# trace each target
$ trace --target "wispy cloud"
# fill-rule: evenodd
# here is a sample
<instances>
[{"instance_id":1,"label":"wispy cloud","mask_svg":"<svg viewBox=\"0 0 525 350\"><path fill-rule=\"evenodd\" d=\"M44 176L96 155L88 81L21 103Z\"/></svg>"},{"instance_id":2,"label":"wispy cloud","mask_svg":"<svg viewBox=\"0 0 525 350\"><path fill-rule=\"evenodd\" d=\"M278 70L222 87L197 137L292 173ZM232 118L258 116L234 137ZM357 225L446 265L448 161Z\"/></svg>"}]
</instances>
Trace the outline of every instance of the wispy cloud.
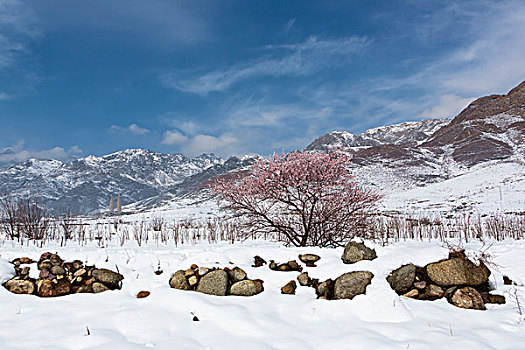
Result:
<instances>
[{"instance_id":1,"label":"wispy cloud","mask_svg":"<svg viewBox=\"0 0 525 350\"><path fill-rule=\"evenodd\" d=\"M267 46L263 48L266 55L262 57L246 62L237 63L225 69L217 69L196 77L186 77L187 73L180 71L176 71L163 75L161 79L164 85L181 91L205 95L211 92L226 90L236 83L253 78L267 76L277 77L284 76L305 76L352 61L353 57L363 51L369 45L370 40L364 37L355 37L327 40L322 40L312 36L302 43L295 44Z\"/></svg>"},{"instance_id":2,"label":"wispy cloud","mask_svg":"<svg viewBox=\"0 0 525 350\"><path fill-rule=\"evenodd\" d=\"M150 133L150 130L146 128L141 127L134 123L126 127L116 126L118 125L113 125L110 127L110 131L115 132L126 132L137 135L144 135Z\"/></svg>"}]
</instances>

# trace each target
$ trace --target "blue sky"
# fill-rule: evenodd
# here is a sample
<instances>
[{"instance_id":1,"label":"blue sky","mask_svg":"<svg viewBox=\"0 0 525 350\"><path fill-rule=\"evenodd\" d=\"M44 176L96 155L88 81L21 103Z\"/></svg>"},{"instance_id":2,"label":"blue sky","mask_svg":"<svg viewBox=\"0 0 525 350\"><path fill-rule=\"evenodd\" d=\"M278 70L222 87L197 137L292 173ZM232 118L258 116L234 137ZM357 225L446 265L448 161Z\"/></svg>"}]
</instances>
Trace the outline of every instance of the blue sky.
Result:
<instances>
[{"instance_id":1,"label":"blue sky","mask_svg":"<svg viewBox=\"0 0 525 350\"><path fill-rule=\"evenodd\" d=\"M8 147L16 153L8 157L18 160L35 157L65 160L90 154L101 155L127 148L147 148L155 151L193 155L208 152L224 155L252 153L267 154L274 150L302 148L319 136L334 129L359 133L371 127L424 118L452 117L476 97L492 93L504 93L525 79L525 2L521 0L495 1L234 1L42 0L36 1L0 0L0 152Z\"/></svg>"}]
</instances>

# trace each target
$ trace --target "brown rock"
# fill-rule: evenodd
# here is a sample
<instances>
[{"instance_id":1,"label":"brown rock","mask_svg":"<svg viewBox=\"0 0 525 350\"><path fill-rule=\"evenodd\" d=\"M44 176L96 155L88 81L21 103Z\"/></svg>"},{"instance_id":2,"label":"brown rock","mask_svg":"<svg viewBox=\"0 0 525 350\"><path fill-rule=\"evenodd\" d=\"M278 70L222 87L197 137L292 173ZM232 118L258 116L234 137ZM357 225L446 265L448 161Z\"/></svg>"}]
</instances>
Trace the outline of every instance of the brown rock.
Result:
<instances>
[{"instance_id":1,"label":"brown rock","mask_svg":"<svg viewBox=\"0 0 525 350\"><path fill-rule=\"evenodd\" d=\"M191 269L187 269L186 271L184 271L185 278L186 276L187 278L191 276L195 275L195 271L194 270L190 268Z\"/></svg>"},{"instance_id":2,"label":"brown rock","mask_svg":"<svg viewBox=\"0 0 525 350\"><path fill-rule=\"evenodd\" d=\"M378 257L375 250L367 247L362 243L353 242L349 242L345 247L342 257L342 261L346 264L350 264L355 263L362 260L372 260Z\"/></svg>"},{"instance_id":3,"label":"brown rock","mask_svg":"<svg viewBox=\"0 0 525 350\"><path fill-rule=\"evenodd\" d=\"M137 294L137 298L139 298L137 299L144 298L148 297L151 293L148 291L141 291Z\"/></svg>"},{"instance_id":4,"label":"brown rock","mask_svg":"<svg viewBox=\"0 0 525 350\"><path fill-rule=\"evenodd\" d=\"M410 298L417 299L419 295L419 291L417 289L413 289L408 292L402 295L405 297Z\"/></svg>"},{"instance_id":5,"label":"brown rock","mask_svg":"<svg viewBox=\"0 0 525 350\"><path fill-rule=\"evenodd\" d=\"M35 261L31 259L28 257L23 257L17 260L21 263L19 264L31 264L35 262Z\"/></svg>"},{"instance_id":6,"label":"brown rock","mask_svg":"<svg viewBox=\"0 0 525 350\"><path fill-rule=\"evenodd\" d=\"M426 270L429 277L435 284L446 287L449 286L460 285L477 286L486 283L490 275L490 271L482 262L480 265L476 265L465 257L457 257L455 258L443 260L435 263L431 263L426 266Z\"/></svg>"},{"instance_id":7,"label":"brown rock","mask_svg":"<svg viewBox=\"0 0 525 350\"><path fill-rule=\"evenodd\" d=\"M425 281L414 282L414 287L418 289L425 289L427 284Z\"/></svg>"},{"instance_id":8,"label":"brown rock","mask_svg":"<svg viewBox=\"0 0 525 350\"><path fill-rule=\"evenodd\" d=\"M33 294L35 290L35 286L33 282L29 280L24 280L15 278L15 279L8 280L8 281L4 283L4 287L12 293L19 294Z\"/></svg>"},{"instance_id":9,"label":"brown rock","mask_svg":"<svg viewBox=\"0 0 525 350\"><path fill-rule=\"evenodd\" d=\"M197 264L192 264L190 267L191 269L196 270L199 268Z\"/></svg>"},{"instance_id":10,"label":"brown rock","mask_svg":"<svg viewBox=\"0 0 525 350\"><path fill-rule=\"evenodd\" d=\"M75 277L79 277L84 275L88 272L83 268L76 270L75 273L72 275Z\"/></svg>"},{"instance_id":11,"label":"brown rock","mask_svg":"<svg viewBox=\"0 0 525 350\"><path fill-rule=\"evenodd\" d=\"M228 273L223 270L215 270L208 273L200 279L196 290L199 292L212 295L223 296L227 294L229 283Z\"/></svg>"},{"instance_id":12,"label":"brown rock","mask_svg":"<svg viewBox=\"0 0 525 350\"><path fill-rule=\"evenodd\" d=\"M316 286L316 294L320 297L318 298L323 297L327 299L331 299L333 296L333 292L334 282L332 279L328 279Z\"/></svg>"},{"instance_id":13,"label":"brown rock","mask_svg":"<svg viewBox=\"0 0 525 350\"><path fill-rule=\"evenodd\" d=\"M257 294L261 292L262 290L262 284L258 281L247 280L243 280L233 284L230 289L230 293L231 295L242 296L252 296Z\"/></svg>"},{"instance_id":14,"label":"brown rock","mask_svg":"<svg viewBox=\"0 0 525 350\"><path fill-rule=\"evenodd\" d=\"M241 281L247 278L247 273L242 269L238 267L234 267L232 270L228 271L228 274L232 283L234 283L240 281Z\"/></svg>"},{"instance_id":15,"label":"brown rock","mask_svg":"<svg viewBox=\"0 0 525 350\"><path fill-rule=\"evenodd\" d=\"M281 294L290 294L294 295L296 290L297 286L296 282L293 280L289 282L286 285L281 288Z\"/></svg>"},{"instance_id":16,"label":"brown rock","mask_svg":"<svg viewBox=\"0 0 525 350\"><path fill-rule=\"evenodd\" d=\"M120 282L125 278L121 274L107 269L93 269L92 274L96 281L103 283L106 286L111 289L120 289Z\"/></svg>"},{"instance_id":17,"label":"brown rock","mask_svg":"<svg viewBox=\"0 0 525 350\"><path fill-rule=\"evenodd\" d=\"M354 272L346 273L342 275L335 280L334 287L334 299L351 299L357 295L366 293L366 287L370 284L372 279L374 275L370 272L366 271L356 271Z\"/></svg>"},{"instance_id":18,"label":"brown rock","mask_svg":"<svg viewBox=\"0 0 525 350\"><path fill-rule=\"evenodd\" d=\"M69 294L71 291L71 286L70 282L66 279L59 280L61 281L53 280L54 281L48 280L37 280L37 294L41 297L54 297Z\"/></svg>"},{"instance_id":19,"label":"brown rock","mask_svg":"<svg viewBox=\"0 0 525 350\"><path fill-rule=\"evenodd\" d=\"M255 267L260 267L267 263L264 259L259 256L255 256L254 259L254 265L251 266Z\"/></svg>"},{"instance_id":20,"label":"brown rock","mask_svg":"<svg viewBox=\"0 0 525 350\"><path fill-rule=\"evenodd\" d=\"M299 274L297 278L298 281L301 286L310 286L312 285L312 281L308 275L308 273L306 272L302 272L304 273Z\"/></svg>"},{"instance_id":21,"label":"brown rock","mask_svg":"<svg viewBox=\"0 0 525 350\"><path fill-rule=\"evenodd\" d=\"M300 261L306 264L310 263L314 263L321 259L321 257L315 254L300 254L298 257ZM315 264L314 265L315 267Z\"/></svg>"},{"instance_id":22,"label":"brown rock","mask_svg":"<svg viewBox=\"0 0 525 350\"><path fill-rule=\"evenodd\" d=\"M468 309L485 310L484 303L482 297L478 291L471 287L462 287L464 288L457 289L452 296L450 302L454 305L458 307Z\"/></svg>"},{"instance_id":23,"label":"brown rock","mask_svg":"<svg viewBox=\"0 0 525 350\"><path fill-rule=\"evenodd\" d=\"M195 286L196 284L197 286L198 280L198 279L196 275L194 275L189 278L188 277L188 282L191 287Z\"/></svg>"},{"instance_id":24,"label":"brown rock","mask_svg":"<svg viewBox=\"0 0 525 350\"><path fill-rule=\"evenodd\" d=\"M100 282L94 282L92 285L93 294L94 293L99 293L104 292L110 289L107 286Z\"/></svg>"},{"instance_id":25,"label":"brown rock","mask_svg":"<svg viewBox=\"0 0 525 350\"><path fill-rule=\"evenodd\" d=\"M501 295L497 295L488 293L480 293L482 297L484 303L486 304L490 303L491 304L504 304L506 303L506 299L505 297Z\"/></svg>"},{"instance_id":26,"label":"brown rock","mask_svg":"<svg viewBox=\"0 0 525 350\"><path fill-rule=\"evenodd\" d=\"M169 282L170 287L173 288L183 290L190 290L191 288L186 278L183 270L177 270L172 277Z\"/></svg>"},{"instance_id":27,"label":"brown rock","mask_svg":"<svg viewBox=\"0 0 525 350\"><path fill-rule=\"evenodd\" d=\"M436 285L430 284L430 285L426 287L424 297L429 300L436 300L441 298L445 296L445 291L440 287Z\"/></svg>"}]
</instances>

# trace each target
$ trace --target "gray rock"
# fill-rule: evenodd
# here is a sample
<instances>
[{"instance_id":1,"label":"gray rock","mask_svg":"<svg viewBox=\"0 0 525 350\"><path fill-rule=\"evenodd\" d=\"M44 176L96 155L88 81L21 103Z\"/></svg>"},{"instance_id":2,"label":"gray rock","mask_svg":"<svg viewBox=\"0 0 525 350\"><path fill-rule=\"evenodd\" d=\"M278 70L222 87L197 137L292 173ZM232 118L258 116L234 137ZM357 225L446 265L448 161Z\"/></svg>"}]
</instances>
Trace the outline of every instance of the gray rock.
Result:
<instances>
[{"instance_id":1,"label":"gray rock","mask_svg":"<svg viewBox=\"0 0 525 350\"><path fill-rule=\"evenodd\" d=\"M466 258L458 257L439 261L441 262L431 263L426 266L426 270L429 277L435 284L446 287L449 286L460 285L477 286L487 282L491 273L489 269L482 263L478 266Z\"/></svg>"},{"instance_id":2,"label":"gray rock","mask_svg":"<svg viewBox=\"0 0 525 350\"><path fill-rule=\"evenodd\" d=\"M362 243L353 242L349 242L346 246L343 253L342 258L343 263L347 264L351 264L363 260L372 260L378 257L375 250L367 247Z\"/></svg>"},{"instance_id":3,"label":"gray rock","mask_svg":"<svg viewBox=\"0 0 525 350\"><path fill-rule=\"evenodd\" d=\"M301 262L306 263L314 263L321 259L321 257L315 254L300 254L298 257Z\"/></svg>"},{"instance_id":4,"label":"gray rock","mask_svg":"<svg viewBox=\"0 0 525 350\"><path fill-rule=\"evenodd\" d=\"M357 295L366 293L366 287L370 284L372 279L374 275L370 272L366 271L357 271L355 272L345 273L339 277L335 280L334 289L334 299L351 299Z\"/></svg>"},{"instance_id":5,"label":"gray rock","mask_svg":"<svg viewBox=\"0 0 525 350\"><path fill-rule=\"evenodd\" d=\"M169 282L170 287L173 288L183 290L189 290L191 289L189 284L185 276L185 274L183 270L179 270L175 272L175 273L172 277Z\"/></svg>"},{"instance_id":6,"label":"gray rock","mask_svg":"<svg viewBox=\"0 0 525 350\"><path fill-rule=\"evenodd\" d=\"M387 278L387 280L391 287L395 291L399 294L403 294L410 290L415 279L416 275L416 266L412 264L408 264L402 266L391 273Z\"/></svg>"},{"instance_id":7,"label":"gray rock","mask_svg":"<svg viewBox=\"0 0 525 350\"><path fill-rule=\"evenodd\" d=\"M111 289L115 289L120 288L120 283L124 278L122 275L116 272L106 269L96 269L92 271L92 275L95 279L97 281L102 283Z\"/></svg>"},{"instance_id":8,"label":"gray rock","mask_svg":"<svg viewBox=\"0 0 525 350\"><path fill-rule=\"evenodd\" d=\"M229 281L228 277L228 273L223 270L216 270L209 272L201 278L197 287L197 292L199 292L212 295L223 296L227 295Z\"/></svg>"},{"instance_id":9,"label":"gray rock","mask_svg":"<svg viewBox=\"0 0 525 350\"><path fill-rule=\"evenodd\" d=\"M252 296L257 294L261 292L261 290L259 286L257 281L247 280L242 280L238 282L237 282L232 285L230 289L230 293L231 295L242 296Z\"/></svg>"},{"instance_id":10,"label":"gray rock","mask_svg":"<svg viewBox=\"0 0 525 350\"><path fill-rule=\"evenodd\" d=\"M481 294L475 289L471 287L462 287L464 288L457 289L452 296L450 302L454 305L458 307L468 309L485 310L485 306Z\"/></svg>"},{"instance_id":11,"label":"gray rock","mask_svg":"<svg viewBox=\"0 0 525 350\"><path fill-rule=\"evenodd\" d=\"M100 293L109 290L109 288L105 285L102 283L98 282L94 282L92 285L93 294L94 293Z\"/></svg>"},{"instance_id":12,"label":"gray rock","mask_svg":"<svg viewBox=\"0 0 525 350\"><path fill-rule=\"evenodd\" d=\"M302 272L304 273L299 274L297 278L298 281L301 286L310 286L312 285L312 281L307 272Z\"/></svg>"},{"instance_id":13,"label":"gray rock","mask_svg":"<svg viewBox=\"0 0 525 350\"><path fill-rule=\"evenodd\" d=\"M50 270L51 274L56 275L65 275L66 273L66 271L64 267L57 265L53 266L52 266Z\"/></svg>"},{"instance_id":14,"label":"gray rock","mask_svg":"<svg viewBox=\"0 0 525 350\"><path fill-rule=\"evenodd\" d=\"M35 286L33 282L28 280L12 279L5 282L4 287L11 292L17 294L32 294L35 290Z\"/></svg>"},{"instance_id":15,"label":"gray rock","mask_svg":"<svg viewBox=\"0 0 525 350\"><path fill-rule=\"evenodd\" d=\"M228 272L228 274L230 278L232 283L234 283L246 279L247 275L247 274L245 271L238 267L234 267L233 269Z\"/></svg>"}]
</instances>

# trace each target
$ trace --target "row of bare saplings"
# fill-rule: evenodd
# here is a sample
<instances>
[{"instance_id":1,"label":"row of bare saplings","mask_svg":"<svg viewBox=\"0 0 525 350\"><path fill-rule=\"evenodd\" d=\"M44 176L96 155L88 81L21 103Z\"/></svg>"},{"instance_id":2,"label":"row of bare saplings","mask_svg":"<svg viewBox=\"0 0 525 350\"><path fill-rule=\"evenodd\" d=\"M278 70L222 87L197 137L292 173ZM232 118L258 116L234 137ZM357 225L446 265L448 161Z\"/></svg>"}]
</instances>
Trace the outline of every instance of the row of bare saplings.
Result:
<instances>
[{"instance_id":1,"label":"row of bare saplings","mask_svg":"<svg viewBox=\"0 0 525 350\"><path fill-rule=\"evenodd\" d=\"M200 220L170 221L161 217L132 222L85 219L75 218L68 212L61 216L50 216L46 211L35 203L27 200L7 202L3 200L1 208L1 228L3 236L22 243L32 241L41 244L51 241L66 244L70 241L83 245L95 241L101 246L113 241L122 246L127 242L133 242L139 245L151 243L158 244L193 244L199 242L232 242L249 239L261 239L287 242L287 238L279 233L263 232L259 234L247 233L236 222L220 218ZM356 230L355 236L379 240L385 243L407 239L424 240L436 239L443 241L454 239L467 242L471 240L482 239L502 240L507 239L523 239L525 235L525 215L519 214L469 215L449 217L437 215L431 218L427 216L416 216L375 214L367 217Z\"/></svg>"}]
</instances>

